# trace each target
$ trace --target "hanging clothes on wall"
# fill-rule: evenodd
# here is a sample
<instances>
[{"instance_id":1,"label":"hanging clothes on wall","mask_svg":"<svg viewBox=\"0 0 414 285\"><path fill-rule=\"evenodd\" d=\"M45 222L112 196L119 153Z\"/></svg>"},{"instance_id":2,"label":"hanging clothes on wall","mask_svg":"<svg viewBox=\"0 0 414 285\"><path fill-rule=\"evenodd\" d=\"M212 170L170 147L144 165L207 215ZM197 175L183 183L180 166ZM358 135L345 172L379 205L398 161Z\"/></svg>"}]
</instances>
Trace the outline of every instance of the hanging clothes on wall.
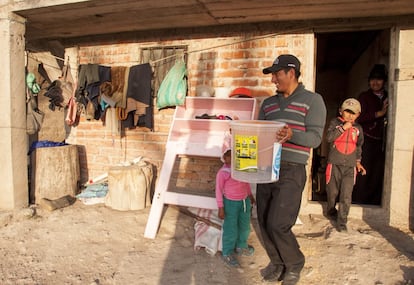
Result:
<instances>
[{"instance_id":1,"label":"hanging clothes on wall","mask_svg":"<svg viewBox=\"0 0 414 285\"><path fill-rule=\"evenodd\" d=\"M111 108L111 107L114 108L116 104L112 97L113 93L113 87L111 82L108 81L104 82L100 85L100 93L98 99L99 104L102 111L101 116L100 118L105 126L106 122L107 110Z\"/></svg>"},{"instance_id":2,"label":"hanging clothes on wall","mask_svg":"<svg viewBox=\"0 0 414 285\"><path fill-rule=\"evenodd\" d=\"M110 133L113 141L115 140L115 137L121 133L120 127L120 123L117 117L116 110L116 109L112 107L109 107L105 109L105 116L104 123L106 130L106 131Z\"/></svg>"},{"instance_id":3,"label":"hanging clothes on wall","mask_svg":"<svg viewBox=\"0 0 414 285\"><path fill-rule=\"evenodd\" d=\"M71 67L68 59L68 62L64 65L62 71L62 75L58 78L61 82L62 94L64 98L64 106L67 106L71 97L73 97L77 88L77 83L72 76Z\"/></svg>"},{"instance_id":4,"label":"hanging clothes on wall","mask_svg":"<svg viewBox=\"0 0 414 285\"><path fill-rule=\"evenodd\" d=\"M152 69L149 63L141 64L130 67L129 71L127 87L127 105L126 103L127 118L122 122L122 126L126 128L130 128L138 126L146 127L152 130L153 128L153 110L151 82L152 78Z\"/></svg>"},{"instance_id":5,"label":"hanging clothes on wall","mask_svg":"<svg viewBox=\"0 0 414 285\"><path fill-rule=\"evenodd\" d=\"M157 99L157 106L159 110L166 107L184 105L185 99L187 92L187 70L185 62L182 60L177 60L172 68L168 72L161 84L158 90Z\"/></svg>"},{"instance_id":6,"label":"hanging clothes on wall","mask_svg":"<svg viewBox=\"0 0 414 285\"><path fill-rule=\"evenodd\" d=\"M77 94L79 97L77 98L78 102L85 105L86 108L87 102L87 94L86 90L87 86L88 86L97 82L99 82L99 65L97 64L83 64L79 66L78 79L78 85Z\"/></svg>"},{"instance_id":7,"label":"hanging clothes on wall","mask_svg":"<svg viewBox=\"0 0 414 285\"><path fill-rule=\"evenodd\" d=\"M89 85L99 82L99 65L95 64L83 64L79 66L78 77L78 87L76 93L76 99L78 103L83 105L86 111L89 102L86 89Z\"/></svg>"},{"instance_id":8,"label":"hanging clothes on wall","mask_svg":"<svg viewBox=\"0 0 414 285\"><path fill-rule=\"evenodd\" d=\"M85 109L88 109L88 102L91 102L93 104L94 112L93 118L96 120L100 119L102 115L102 109L100 105L99 99L100 91L100 85L104 82L111 81L111 67L98 65L99 64L87 64L85 65L80 65L79 70L78 82L77 97L77 101L85 106ZM91 109L91 104L89 104L89 109Z\"/></svg>"},{"instance_id":9,"label":"hanging clothes on wall","mask_svg":"<svg viewBox=\"0 0 414 285\"><path fill-rule=\"evenodd\" d=\"M41 84L39 85L42 86L43 84L44 83L48 83L49 85L53 82L52 81L49 76L45 68L44 67L43 63L39 63L38 66L38 72L43 78L43 80Z\"/></svg>"},{"instance_id":10,"label":"hanging clothes on wall","mask_svg":"<svg viewBox=\"0 0 414 285\"><path fill-rule=\"evenodd\" d=\"M133 98L138 101L143 103L149 105L151 100L151 87L152 71L151 67L149 63L137 65L131 67L129 73L127 93L127 98Z\"/></svg>"},{"instance_id":11,"label":"hanging clothes on wall","mask_svg":"<svg viewBox=\"0 0 414 285\"><path fill-rule=\"evenodd\" d=\"M116 107L125 108L126 108L127 86L128 86L127 82L129 75L129 67L117 66L113 67L111 67L111 79L113 92L112 97L113 99L116 103Z\"/></svg>"}]
</instances>

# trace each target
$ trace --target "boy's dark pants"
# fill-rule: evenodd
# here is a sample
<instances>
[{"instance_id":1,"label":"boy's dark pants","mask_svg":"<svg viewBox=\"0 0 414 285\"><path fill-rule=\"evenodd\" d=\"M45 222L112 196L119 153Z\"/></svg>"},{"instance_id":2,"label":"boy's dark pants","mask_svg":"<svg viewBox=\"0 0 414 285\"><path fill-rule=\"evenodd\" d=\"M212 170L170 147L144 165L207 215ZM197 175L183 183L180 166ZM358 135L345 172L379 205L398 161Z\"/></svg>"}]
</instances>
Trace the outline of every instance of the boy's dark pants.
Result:
<instances>
[{"instance_id":1,"label":"boy's dark pants","mask_svg":"<svg viewBox=\"0 0 414 285\"><path fill-rule=\"evenodd\" d=\"M346 225L350 207L352 200L352 193L355 181L355 177L356 171L355 167L337 165L333 164L329 164L327 168L328 172L330 168L330 175L327 174L327 212L331 211L335 209L336 201L339 194L339 201L338 214L337 221L338 225Z\"/></svg>"},{"instance_id":2,"label":"boy's dark pants","mask_svg":"<svg viewBox=\"0 0 414 285\"><path fill-rule=\"evenodd\" d=\"M287 272L300 272L304 265L305 259L294 234L291 229L296 222L300 207L302 195L306 179L306 173L304 164L295 164L282 162L280 172L279 181L273 183L257 185L256 201L257 205L258 220L261 231L264 247L272 263L277 266L280 265L285 267Z\"/></svg>"}]
</instances>

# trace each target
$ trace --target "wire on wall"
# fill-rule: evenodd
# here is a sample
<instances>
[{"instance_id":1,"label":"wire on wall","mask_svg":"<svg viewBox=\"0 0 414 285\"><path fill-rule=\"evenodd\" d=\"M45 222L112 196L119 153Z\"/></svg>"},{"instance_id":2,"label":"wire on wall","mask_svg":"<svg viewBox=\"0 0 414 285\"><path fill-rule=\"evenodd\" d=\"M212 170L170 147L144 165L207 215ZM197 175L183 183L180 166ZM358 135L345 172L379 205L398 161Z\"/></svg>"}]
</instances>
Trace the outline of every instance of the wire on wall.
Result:
<instances>
[{"instance_id":1,"label":"wire on wall","mask_svg":"<svg viewBox=\"0 0 414 285\"><path fill-rule=\"evenodd\" d=\"M27 57L32 59L36 61L36 62L43 63L44 65L57 70L62 70L58 67L47 63L45 63L36 56L34 52L27 51ZM70 59L68 56L66 61L65 59L49 54L46 54L45 57L49 57L53 58L57 60L63 61L65 63L69 62L70 63ZM77 65L75 64L70 64L70 70L77 71L77 67L73 67Z\"/></svg>"}]
</instances>

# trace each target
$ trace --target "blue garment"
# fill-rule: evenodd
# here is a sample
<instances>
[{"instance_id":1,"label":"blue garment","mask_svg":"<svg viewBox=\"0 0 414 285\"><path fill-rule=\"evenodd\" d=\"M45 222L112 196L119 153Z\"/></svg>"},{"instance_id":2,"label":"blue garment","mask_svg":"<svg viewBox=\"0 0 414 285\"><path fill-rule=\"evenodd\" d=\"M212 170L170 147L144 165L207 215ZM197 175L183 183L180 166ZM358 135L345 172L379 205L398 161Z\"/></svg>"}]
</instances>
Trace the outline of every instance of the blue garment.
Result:
<instances>
[{"instance_id":1,"label":"blue garment","mask_svg":"<svg viewBox=\"0 0 414 285\"><path fill-rule=\"evenodd\" d=\"M76 195L76 198L97 198L104 197L107 195L108 191L108 184L106 183L102 183L98 184L93 184L86 187L80 194Z\"/></svg>"},{"instance_id":2,"label":"blue garment","mask_svg":"<svg viewBox=\"0 0 414 285\"><path fill-rule=\"evenodd\" d=\"M45 140L41 140L43 141L36 141L32 143L29 149L28 155L30 155L35 149L39 148L48 147L52 147L68 145L67 143L61 142L56 142Z\"/></svg>"}]
</instances>

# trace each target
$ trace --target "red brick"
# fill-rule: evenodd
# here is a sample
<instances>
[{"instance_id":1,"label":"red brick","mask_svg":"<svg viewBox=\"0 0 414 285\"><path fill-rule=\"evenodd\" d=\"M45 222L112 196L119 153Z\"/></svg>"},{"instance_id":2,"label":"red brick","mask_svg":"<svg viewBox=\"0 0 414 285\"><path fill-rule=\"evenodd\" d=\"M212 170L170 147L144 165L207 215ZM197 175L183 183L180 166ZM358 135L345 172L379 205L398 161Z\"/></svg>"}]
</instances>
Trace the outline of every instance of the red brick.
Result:
<instances>
[{"instance_id":1,"label":"red brick","mask_svg":"<svg viewBox=\"0 0 414 285\"><path fill-rule=\"evenodd\" d=\"M244 76L246 72L245 70L229 70L225 71L217 72L217 75L220 77L227 77L231 78L244 77Z\"/></svg>"},{"instance_id":2,"label":"red brick","mask_svg":"<svg viewBox=\"0 0 414 285\"><path fill-rule=\"evenodd\" d=\"M247 57L247 53L244 51L234 51L230 52L221 52L220 55L221 58L229 60L240 59L245 58Z\"/></svg>"},{"instance_id":3,"label":"red brick","mask_svg":"<svg viewBox=\"0 0 414 285\"><path fill-rule=\"evenodd\" d=\"M232 86L257 86L258 82L257 79L234 79L236 80L232 80Z\"/></svg>"}]
</instances>

